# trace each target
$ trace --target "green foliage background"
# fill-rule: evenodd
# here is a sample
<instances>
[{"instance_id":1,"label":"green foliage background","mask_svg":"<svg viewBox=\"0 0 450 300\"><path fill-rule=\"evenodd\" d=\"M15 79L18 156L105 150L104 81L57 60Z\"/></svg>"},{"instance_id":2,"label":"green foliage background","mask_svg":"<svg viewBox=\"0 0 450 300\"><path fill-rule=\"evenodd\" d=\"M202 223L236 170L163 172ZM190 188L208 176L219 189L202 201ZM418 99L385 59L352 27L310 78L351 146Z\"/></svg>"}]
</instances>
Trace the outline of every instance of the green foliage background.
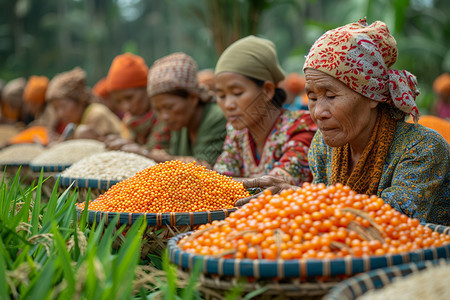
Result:
<instances>
[{"instance_id":1,"label":"green foliage background","mask_svg":"<svg viewBox=\"0 0 450 300\"><path fill-rule=\"evenodd\" d=\"M106 74L112 59L118 54L129 51L143 56L149 65L156 59L176 51L183 51L195 58L201 68L214 68L216 60L225 47L238 38L250 34L256 34L270 39L276 44L281 63L287 72L300 72L304 57L312 44L324 31L367 17L369 24L378 19L386 22L398 43L399 57L395 67L406 69L417 76L422 93L417 100L422 112L426 112L433 99L431 84L439 74L450 69L450 1L444 0L226 0L2 0L0 4L0 79L9 80L19 76L44 75L50 77L79 65L88 72L88 83L92 85Z\"/></svg>"}]
</instances>

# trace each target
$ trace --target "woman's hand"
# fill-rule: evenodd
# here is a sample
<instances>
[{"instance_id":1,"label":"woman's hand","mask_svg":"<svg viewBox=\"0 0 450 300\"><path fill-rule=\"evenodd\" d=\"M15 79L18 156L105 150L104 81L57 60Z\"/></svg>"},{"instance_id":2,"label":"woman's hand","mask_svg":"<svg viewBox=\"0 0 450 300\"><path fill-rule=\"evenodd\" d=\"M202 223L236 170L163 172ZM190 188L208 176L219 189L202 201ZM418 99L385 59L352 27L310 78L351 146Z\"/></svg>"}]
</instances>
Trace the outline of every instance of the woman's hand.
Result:
<instances>
[{"instance_id":1,"label":"woman's hand","mask_svg":"<svg viewBox=\"0 0 450 300\"><path fill-rule=\"evenodd\" d=\"M300 187L291 185L282 178L274 176L270 176L266 175L266 176L248 179L244 179L242 182L245 188L249 189L250 188L261 188L265 190L267 189L271 191L273 195L276 194L283 190L288 189L297 189ZM249 197L240 199L236 201L235 206L242 206L250 201L251 199L256 198L260 195L265 191L258 193Z\"/></svg>"},{"instance_id":2,"label":"woman's hand","mask_svg":"<svg viewBox=\"0 0 450 300\"><path fill-rule=\"evenodd\" d=\"M119 150L126 145L134 143L130 140L126 139L115 136L108 136L105 140L105 145L106 149L111 150Z\"/></svg>"}]
</instances>

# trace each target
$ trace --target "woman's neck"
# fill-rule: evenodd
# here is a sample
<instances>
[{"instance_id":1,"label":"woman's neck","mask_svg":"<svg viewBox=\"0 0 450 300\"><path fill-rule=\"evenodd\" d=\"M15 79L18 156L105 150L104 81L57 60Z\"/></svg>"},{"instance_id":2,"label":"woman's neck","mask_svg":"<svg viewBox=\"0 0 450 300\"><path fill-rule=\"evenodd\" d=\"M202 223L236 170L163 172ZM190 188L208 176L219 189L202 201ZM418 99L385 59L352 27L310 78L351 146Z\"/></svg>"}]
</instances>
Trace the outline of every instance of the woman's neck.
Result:
<instances>
[{"instance_id":1,"label":"woman's neck","mask_svg":"<svg viewBox=\"0 0 450 300\"><path fill-rule=\"evenodd\" d=\"M193 114L187 127L189 139L191 143L191 144L195 144L198 134L199 127L200 127L203 116L204 107L200 105L198 105L194 110Z\"/></svg>"},{"instance_id":2,"label":"woman's neck","mask_svg":"<svg viewBox=\"0 0 450 300\"><path fill-rule=\"evenodd\" d=\"M281 112L278 108L273 110L268 110L268 114L261 119L260 122L255 122L253 126L248 128L250 134L254 141L257 153L261 155L264 148L265 142Z\"/></svg>"},{"instance_id":3,"label":"woman's neck","mask_svg":"<svg viewBox=\"0 0 450 300\"><path fill-rule=\"evenodd\" d=\"M370 120L365 130L363 130L361 134L354 140L349 143L350 145L351 161L350 159L349 172L351 173L356 165L358 161L365 149L368 144L376 124L377 118L379 113L378 109L374 109L370 116Z\"/></svg>"}]
</instances>

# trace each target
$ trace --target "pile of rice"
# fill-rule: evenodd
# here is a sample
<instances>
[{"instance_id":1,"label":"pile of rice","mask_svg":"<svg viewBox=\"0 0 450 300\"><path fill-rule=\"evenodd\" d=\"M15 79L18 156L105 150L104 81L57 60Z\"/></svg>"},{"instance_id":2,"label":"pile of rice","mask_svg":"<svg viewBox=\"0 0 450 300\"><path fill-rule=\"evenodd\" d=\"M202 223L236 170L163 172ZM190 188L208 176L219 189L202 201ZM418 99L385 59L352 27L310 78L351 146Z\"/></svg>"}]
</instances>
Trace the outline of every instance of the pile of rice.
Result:
<instances>
[{"instance_id":1,"label":"pile of rice","mask_svg":"<svg viewBox=\"0 0 450 300\"><path fill-rule=\"evenodd\" d=\"M19 144L15 145L12 145L0 150L0 165L28 165L30 162L32 160L44 152L45 148L38 144Z\"/></svg>"},{"instance_id":2,"label":"pile of rice","mask_svg":"<svg viewBox=\"0 0 450 300\"><path fill-rule=\"evenodd\" d=\"M50 148L49 148L42 153L31 161L31 166L65 166L70 165L82 159L98 153L105 152L106 150L103 142L98 141L89 139L77 139L67 141L57 144Z\"/></svg>"},{"instance_id":3,"label":"pile of rice","mask_svg":"<svg viewBox=\"0 0 450 300\"><path fill-rule=\"evenodd\" d=\"M99 179L120 181L128 178L132 176L137 172L156 164L153 160L147 158L136 154L119 151L109 151L107 152L95 154L85 158L75 163L61 173L61 176L65 177L74 178Z\"/></svg>"}]
</instances>

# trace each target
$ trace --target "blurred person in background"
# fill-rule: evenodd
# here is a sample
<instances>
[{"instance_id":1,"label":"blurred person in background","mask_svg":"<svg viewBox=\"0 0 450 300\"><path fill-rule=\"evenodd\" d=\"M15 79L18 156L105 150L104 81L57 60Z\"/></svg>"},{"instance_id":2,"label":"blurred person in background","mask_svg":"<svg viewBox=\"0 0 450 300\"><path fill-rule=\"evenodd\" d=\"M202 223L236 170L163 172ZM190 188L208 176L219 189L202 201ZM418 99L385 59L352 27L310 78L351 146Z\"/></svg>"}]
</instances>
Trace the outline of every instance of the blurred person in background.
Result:
<instances>
[{"instance_id":1,"label":"blurred person in background","mask_svg":"<svg viewBox=\"0 0 450 300\"><path fill-rule=\"evenodd\" d=\"M152 109L150 100L147 94L147 87L148 67L143 58L137 55L126 53L115 57L110 67L106 80L106 87L111 96L111 100L116 103L118 109L124 113L122 121L129 132L129 138L108 137L106 144L107 148L111 150L120 150L137 153L154 149L169 150L170 132L166 125L159 119Z\"/></svg>"},{"instance_id":2,"label":"blurred person in background","mask_svg":"<svg viewBox=\"0 0 450 300\"><path fill-rule=\"evenodd\" d=\"M305 87L305 77L297 73L291 73L286 76L286 78L279 83L279 87L286 91L286 99L283 105L284 109L293 111L296 110L308 110L307 102L308 103L307 97L304 91Z\"/></svg>"},{"instance_id":3,"label":"blurred person in background","mask_svg":"<svg viewBox=\"0 0 450 300\"><path fill-rule=\"evenodd\" d=\"M6 83L6 84L2 90L2 108L1 123L14 124L22 128L25 124L25 114L23 97L23 93L27 82L26 79L21 77L22 78L17 78Z\"/></svg>"},{"instance_id":4,"label":"blurred person in background","mask_svg":"<svg viewBox=\"0 0 450 300\"><path fill-rule=\"evenodd\" d=\"M215 79L214 70L210 69L205 69L198 71L197 75L199 87L205 86L208 89L212 91L214 90L215 86Z\"/></svg>"},{"instance_id":5,"label":"blurred person in background","mask_svg":"<svg viewBox=\"0 0 450 300\"><path fill-rule=\"evenodd\" d=\"M58 119L52 106L47 104L45 100L47 87L48 87L49 79L44 76L31 76L28 81L24 90L23 95L24 104L29 116L33 121L28 126L28 128L14 136L9 140L9 144L32 143L38 143L45 146L45 145L49 144L50 140L55 140L58 136L57 131Z\"/></svg>"},{"instance_id":6,"label":"blurred person in background","mask_svg":"<svg viewBox=\"0 0 450 300\"><path fill-rule=\"evenodd\" d=\"M433 90L435 94L436 98L431 109L431 114L444 119L450 120L450 73L444 73L437 77L434 81L433 86Z\"/></svg>"},{"instance_id":7,"label":"blurred person in background","mask_svg":"<svg viewBox=\"0 0 450 300\"><path fill-rule=\"evenodd\" d=\"M78 66L72 70L58 74L50 81L46 95L46 99L54 108L59 121L65 126L71 123L75 125L74 138L81 138L96 139L102 141L110 134L121 136L123 133L120 119L103 104L93 102L93 95L90 89L86 85L86 72Z\"/></svg>"},{"instance_id":8,"label":"blurred person in background","mask_svg":"<svg viewBox=\"0 0 450 300\"><path fill-rule=\"evenodd\" d=\"M147 156L158 162L176 159L187 162L196 161L211 168L222 151L222 148L226 134L226 120L220 108L215 101L214 93L203 87L199 87L197 73L197 64L191 57L184 53L173 53L154 62L149 71L147 91L153 106L159 118L167 124L171 131L170 147L168 152L160 151L150 152Z\"/></svg>"},{"instance_id":9,"label":"blurred person in background","mask_svg":"<svg viewBox=\"0 0 450 300\"><path fill-rule=\"evenodd\" d=\"M120 109L119 105L116 100L112 98L109 91L107 87L107 85L106 76L105 78L100 79L94 86L92 90L93 94L98 97L98 101L106 106L113 112L122 120L124 116L124 112Z\"/></svg>"},{"instance_id":10,"label":"blurred person in background","mask_svg":"<svg viewBox=\"0 0 450 300\"><path fill-rule=\"evenodd\" d=\"M56 130L58 123L56 113L51 105L47 105L46 100L46 92L48 87L49 81L48 77L42 76L31 76L28 80L27 84L24 91L23 98L27 105L28 111L32 116L34 120L30 125L37 126L44 126Z\"/></svg>"},{"instance_id":11,"label":"blurred person in background","mask_svg":"<svg viewBox=\"0 0 450 300\"><path fill-rule=\"evenodd\" d=\"M282 89L277 88L277 84L284 79L284 73L279 64L275 47L271 41L253 36L249 36L234 43L225 50L218 60L215 71L216 77L216 85L215 89L218 103L228 120L227 129L227 134L222 153L217 160L214 166L214 170L225 175L236 177L255 177L269 174L274 176L278 176L293 184L299 184L303 182L312 180L312 174L309 168L307 155L310 144L316 130L316 126L313 122L308 111L301 110L289 111L281 108L287 95Z\"/></svg>"}]
</instances>

